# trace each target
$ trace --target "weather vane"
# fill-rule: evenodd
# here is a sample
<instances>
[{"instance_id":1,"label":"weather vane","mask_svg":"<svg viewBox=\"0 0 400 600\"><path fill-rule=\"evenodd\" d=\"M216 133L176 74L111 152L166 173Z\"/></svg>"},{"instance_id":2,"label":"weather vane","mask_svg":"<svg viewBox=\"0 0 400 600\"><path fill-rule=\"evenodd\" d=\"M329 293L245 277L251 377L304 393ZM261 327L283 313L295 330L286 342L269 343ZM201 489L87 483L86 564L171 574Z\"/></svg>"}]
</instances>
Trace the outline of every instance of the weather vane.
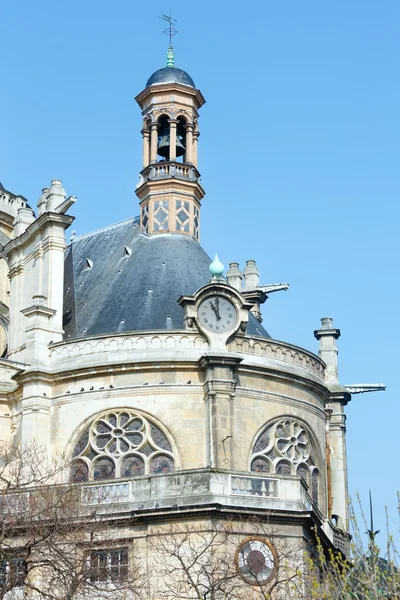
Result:
<instances>
[{"instance_id":1,"label":"weather vane","mask_svg":"<svg viewBox=\"0 0 400 600\"><path fill-rule=\"evenodd\" d=\"M172 36L178 33L178 31L175 27L177 20L171 17L171 11L170 9L170 16L163 14L160 17L161 19L168 22L169 26L162 32L169 36L169 45L172 46Z\"/></svg>"}]
</instances>

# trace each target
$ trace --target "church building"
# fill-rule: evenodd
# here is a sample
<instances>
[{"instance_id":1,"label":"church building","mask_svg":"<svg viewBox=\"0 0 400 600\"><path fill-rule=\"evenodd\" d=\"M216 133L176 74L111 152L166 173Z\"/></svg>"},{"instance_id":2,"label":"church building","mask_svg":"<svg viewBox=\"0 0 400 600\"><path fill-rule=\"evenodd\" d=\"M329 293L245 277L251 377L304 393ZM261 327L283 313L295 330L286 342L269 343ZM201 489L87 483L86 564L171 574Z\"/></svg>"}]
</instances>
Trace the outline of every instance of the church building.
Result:
<instances>
[{"instance_id":1,"label":"church building","mask_svg":"<svg viewBox=\"0 0 400 600\"><path fill-rule=\"evenodd\" d=\"M282 558L270 538L243 524L250 515L267 524L301 550L317 531L324 548L349 552L345 409L353 390L339 382L337 341L341 333L330 318L322 318L313 333L319 342L318 354L271 337L280 334L262 324L261 307L269 295L288 286L262 282L255 259L230 263L226 271L217 256L209 256L201 246L201 207L205 194L200 177L201 151L201 108L206 101L190 75L174 65L174 52L169 47L166 66L153 73L136 99L142 115L143 158L137 190L139 216L72 238L67 244L65 233L73 221L75 197L67 195L62 182L55 178L42 192L34 210L30 201L6 189L6 173L0 190L0 439L16 445L34 443L47 448L49 458L62 454L70 458L70 468L64 479L82 486L82 502L113 515L114 522L131 520L130 536L124 547L134 543L144 551L155 529L185 522L192 525L209 520L241 520L243 531L231 558L247 585L270 583L277 575Z\"/></svg>"}]
</instances>

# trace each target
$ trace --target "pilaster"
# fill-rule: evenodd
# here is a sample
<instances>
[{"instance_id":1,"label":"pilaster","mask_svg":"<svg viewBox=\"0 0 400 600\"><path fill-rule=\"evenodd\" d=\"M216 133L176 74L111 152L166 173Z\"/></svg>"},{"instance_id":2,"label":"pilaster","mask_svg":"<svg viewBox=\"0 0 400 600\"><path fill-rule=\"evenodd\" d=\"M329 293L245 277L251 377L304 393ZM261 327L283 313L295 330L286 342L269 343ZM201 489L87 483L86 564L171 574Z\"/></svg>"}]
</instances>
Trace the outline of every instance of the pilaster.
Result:
<instances>
[{"instance_id":1,"label":"pilaster","mask_svg":"<svg viewBox=\"0 0 400 600\"><path fill-rule=\"evenodd\" d=\"M57 328L55 322L56 310L52 309L47 306L47 297L36 294L33 298L33 304L27 308L24 309L20 312L26 317L27 321L25 332L25 344L24 357L25 361L31 365L46 365L48 361L48 346L51 341L61 341L63 332L61 328Z\"/></svg>"},{"instance_id":2,"label":"pilaster","mask_svg":"<svg viewBox=\"0 0 400 600\"><path fill-rule=\"evenodd\" d=\"M38 203L40 216L27 224L23 217L22 211L27 209L19 209L17 217L19 234L3 248L9 264L10 290L10 315L8 357L27 364L32 356L37 363L44 352L38 349L40 336L48 343L62 340L63 298L64 274L65 230L75 219L65 213L76 200L72 197L65 199L66 195L60 180L52 180L50 188L44 189ZM48 319L45 325L43 318ZM25 316L29 319L28 325ZM43 310L47 311L45 317Z\"/></svg>"},{"instance_id":3,"label":"pilaster","mask_svg":"<svg viewBox=\"0 0 400 600\"><path fill-rule=\"evenodd\" d=\"M230 354L207 354L202 356L199 362L199 366L205 373L204 393L205 403L205 411L207 438L207 465L213 468L233 468L234 464L234 404L237 382L233 375L243 358Z\"/></svg>"},{"instance_id":4,"label":"pilaster","mask_svg":"<svg viewBox=\"0 0 400 600\"><path fill-rule=\"evenodd\" d=\"M330 397L325 407L330 416L327 422L327 450L329 454L331 503L331 516L335 517L339 527L344 530L348 530L348 493L347 470L346 441L346 417L344 413L344 407L349 401L351 397L344 386L339 383L338 372L338 350L336 346L336 341L340 336L340 330L333 327L332 318L321 318L321 329L314 331L315 338L320 341L319 356L326 363L325 372L325 383L330 392Z\"/></svg>"},{"instance_id":5,"label":"pilaster","mask_svg":"<svg viewBox=\"0 0 400 600\"><path fill-rule=\"evenodd\" d=\"M331 515L337 517L337 523L339 528L347 531L349 527L348 514L348 486L347 465L346 442L346 416L344 413L344 406L350 401L350 395L346 392L332 392L326 407L330 412L330 418L328 424L328 430L327 434L331 477L331 490L332 500Z\"/></svg>"},{"instance_id":6,"label":"pilaster","mask_svg":"<svg viewBox=\"0 0 400 600\"><path fill-rule=\"evenodd\" d=\"M51 380L48 374L44 370L28 369L16 377L17 381L23 388L23 395L21 401L22 412L21 417L21 439L27 444L34 443L38 446L47 448L50 455L51 449L50 439L51 433Z\"/></svg>"}]
</instances>

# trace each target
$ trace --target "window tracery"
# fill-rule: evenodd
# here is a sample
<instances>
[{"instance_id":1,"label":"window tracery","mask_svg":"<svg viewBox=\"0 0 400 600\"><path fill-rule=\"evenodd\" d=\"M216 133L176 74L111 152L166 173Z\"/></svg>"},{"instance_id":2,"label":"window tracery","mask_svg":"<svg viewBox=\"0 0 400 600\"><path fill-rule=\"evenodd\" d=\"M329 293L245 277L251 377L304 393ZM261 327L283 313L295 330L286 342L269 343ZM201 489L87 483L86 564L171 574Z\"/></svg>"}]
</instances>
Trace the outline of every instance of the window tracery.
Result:
<instances>
[{"instance_id":1,"label":"window tracery","mask_svg":"<svg viewBox=\"0 0 400 600\"><path fill-rule=\"evenodd\" d=\"M160 428L146 419L143 415L129 411L124 410L104 413L94 420L91 424L80 436L73 451L73 459L70 471L70 480L77 483L91 480L103 480L121 477L132 477L152 473L168 473L174 471L174 456L169 441Z\"/></svg>"},{"instance_id":2,"label":"window tracery","mask_svg":"<svg viewBox=\"0 0 400 600\"><path fill-rule=\"evenodd\" d=\"M318 505L319 497L319 472L316 466L310 435L304 424L296 419L284 418L266 427L260 434L255 442L251 459L251 471L273 473L284 475L300 475L308 485L314 503Z\"/></svg>"}]
</instances>

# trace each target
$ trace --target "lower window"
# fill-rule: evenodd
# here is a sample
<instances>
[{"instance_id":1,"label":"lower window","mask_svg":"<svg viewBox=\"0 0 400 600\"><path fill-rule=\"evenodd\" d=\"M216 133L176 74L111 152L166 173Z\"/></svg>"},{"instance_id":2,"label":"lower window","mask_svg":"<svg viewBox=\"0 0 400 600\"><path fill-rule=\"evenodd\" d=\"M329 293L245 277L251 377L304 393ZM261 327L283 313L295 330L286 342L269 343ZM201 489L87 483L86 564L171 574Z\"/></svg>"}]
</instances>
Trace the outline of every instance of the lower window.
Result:
<instances>
[{"instance_id":1,"label":"lower window","mask_svg":"<svg viewBox=\"0 0 400 600\"><path fill-rule=\"evenodd\" d=\"M23 587L27 573L27 566L26 561L22 558L18 557L8 561L3 559L0 563L0 588L5 586L12 587Z\"/></svg>"},{"instance_id":2,"label":"lower window","mask_svg":"<svg viewBox=\"0 0 400 600\"><path fill-rule=\"evenodd\" d=\"M116 582L125 581L128 576L128 548L123 546L122 548L102 549L91 551L88 558L90 573L89 579L92 583L103 582L108 582L112 581Z\"/></svg>"}]
</instances>

